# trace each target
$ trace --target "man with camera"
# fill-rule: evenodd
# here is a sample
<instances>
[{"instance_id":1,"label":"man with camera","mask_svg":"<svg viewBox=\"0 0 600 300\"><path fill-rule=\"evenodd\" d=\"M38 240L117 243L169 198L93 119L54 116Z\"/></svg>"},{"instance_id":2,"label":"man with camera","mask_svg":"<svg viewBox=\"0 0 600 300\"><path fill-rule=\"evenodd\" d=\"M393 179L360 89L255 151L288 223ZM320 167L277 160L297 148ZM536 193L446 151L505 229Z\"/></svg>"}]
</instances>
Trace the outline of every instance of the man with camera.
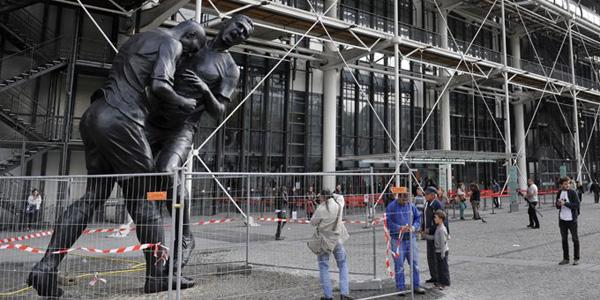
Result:
<instances>
[{"instance_id":1,"label":"man with camera","mask_svg":"<svg viewBox=\"0 0 600 300\"><path fill-rule=\"evenodd\" d=\"M577 220L580 202L576 191L570 188L570 180L568 177L564 177L559 180L559 182L561 189L558 193L556 199L556 207L559 211L559 225L562 241L563 255L563 259L558 265L564 265L569 264L569 256L568 233L570 230L574 247L574 260L573 265L579 265L580 251L577 227Z\"/></svg>"}]
</instances>

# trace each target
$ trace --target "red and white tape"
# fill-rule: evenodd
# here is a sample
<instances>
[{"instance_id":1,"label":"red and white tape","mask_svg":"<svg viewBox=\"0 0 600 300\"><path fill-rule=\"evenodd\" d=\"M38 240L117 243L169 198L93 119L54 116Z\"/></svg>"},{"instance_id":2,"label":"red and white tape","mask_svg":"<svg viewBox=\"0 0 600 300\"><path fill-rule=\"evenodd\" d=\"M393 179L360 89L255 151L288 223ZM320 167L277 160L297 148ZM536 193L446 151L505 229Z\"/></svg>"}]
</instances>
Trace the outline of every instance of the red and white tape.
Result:
<instances>
[{"instance_id":1,"label":"red and white tape","mask_svg":"<svg viewBox=\"0 0 600 300\"><path fill-rule=\"evenodd\" d=\"M159 246L158 244L140 244L142 245L137 245L117 248L113 249L99 249L88 247L77 247L68 249L64 249L52 252L52 254L58 254L67 253L79 250L92 253L109 254L120 254L124 253L145 250L143 249L155 248ZM13 249L31 253L40 254L46 253L41 249L19 244L4 244L0 246L0 250Z\"/></svg>"},{"instance_id":2,"label":"red and white tape","mask_svg":"<svg viewBox=\"0 0 600 300\"><path fill-rule=\"evenodd\" d=\"M49 230L15 237L0 239L0 244L11 243L19 241L22 241L49 236L54 232ZM130 228L124 227L120 227L118 228L107 228L85 229L83 232L84 235L88 235L102 233L109 233L129 231L134 231L135 227ZM288 219L265 217L260 217L255 220L263 222L282 222L302 224L310 224L310 220L304 219ZM237 219L232 218L225 218L221 219L202 220L189 224L198 226L230 223ZM358 220L346 220L342 223L349 224L368 224L369 222ZM375 218L370 224L377 225L382 223L382 218ZM164 225L168 227L170 225Z\"/></svg>"},{"instance_id":3,"label":"red and white tape","mask_svg":"<svg viewBox=\"0 0 600 300\"><path fill-rule=\"evenodd\" d=\"M192 223L192 225L204 225L219 224L228 223L233 221L235 219L229 218L224 218L226 219L221 219L205 220L201 220L195 223Z\"/></svg>"},{"instance_id":4,"label":"red and white tape","mask_svg":"<svg viewBox=\"0 0 600 300\"><path fill-rule=\"evenodd\" d=\"M22 236L0 239L0 244L9 243L33 239L48 236L49 236L53 233L52 229L47 231L45 231L24 235ZM120 227L118 228L107 228L87 229L83 231L83 235L87 235L101 233L108 233L128 231L134 231L135 227L130 228L124 227ZM190 225L203 225L220 224L232 222L235 219L229 218L223 219L201 220Z\"/></svg>"},{"instance_id":5,"label":"red and white tape","mask_svg":"<svg viewBox=\"0 0 600 300\"><path fill-rule=\"evenodd\" d=\"M268 222L282 222L291 223L306 224L310 224L310 221L305 219L289 219L279 218L263 217L259 217L255 219L257 220L255 221Z\"/></svg>"},{"instance_id":6,"label":"red and white tape","mask_svg":"<svg viewBox=\"0 0 600 300\"><path fill-rule=\"evenodd\" d=\"M386 270L391 278L395 278L395 273L392 269L391 266L391 262L389 256L390 256L391 242L391 238L387 225L387 218L386 214L384 214L383 219L383 225L384 235L386 242L386 256L385 260ZM394 256L395 253L391 255Z\"/></svg>"},{"instance_id":7,"label":"red and white tape","mask_svg":"<svg viewBox=\"0 0 600 300\"><path fill-rule=\"evenodd\" d=\"M257 220L255 221L270 222L284 222L291 223L306 224L310 224L310 220L304 219L288 219L278 218L264 217L260 217L255 219ZM344 220L343 223L346 224L370 224L368 223L375 225L380 224L381 220L380 218L376 218L374 221L370 222L359 220Z\"/></svg>"},{"instance_id":8,"label":"red and white tape","mask_svg":"<svg viewBox=\"0 0 600 300\"><path fill-rule=\"evenodd\" d=\"M105 228L91 229L87 229L83 231L83 234L87 235L91 234L100 233L110 233L117 232L134 230L136 228L119 227L121 228Z\"/></svg>"},{"instance_id":9,"label":"red and white tape","mask_svg":"<svg viewBox=\"0 0 600 300\"><path fill-rule=\"evenodd\" d=\"M0 240L0 243L11 243L17 241L22 241L31 239L38 238L51 235L53 231L49 230L50 231L44 231L36 233L26 235L17 237L6 238Z\"/></svg>"}]
</instances>

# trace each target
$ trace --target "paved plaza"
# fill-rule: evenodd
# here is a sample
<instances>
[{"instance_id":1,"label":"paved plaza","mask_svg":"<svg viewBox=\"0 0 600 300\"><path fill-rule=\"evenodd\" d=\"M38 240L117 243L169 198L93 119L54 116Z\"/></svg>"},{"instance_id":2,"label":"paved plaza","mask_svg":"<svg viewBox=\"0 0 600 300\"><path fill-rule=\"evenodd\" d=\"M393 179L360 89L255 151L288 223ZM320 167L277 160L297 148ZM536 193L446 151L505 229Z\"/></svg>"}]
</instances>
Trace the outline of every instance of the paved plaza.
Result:
<instances>
[{"instance_id":1,"label":"paved plaza","mask_svg":"<svg viewBox=\"0 0 600 300\"><path fill-rule=\"evenodd\" d=\"M525 205L521 205L519 213L508 213L506 207L491 214L490 207L481 214L487 222L454 219L450 210L450 267L452 286L444 292L431 289L426 283L427 294L415 299L597 299L600 295L600 290L595 287L600 280L600 208L600 204L593 204L590 196L586 194L579 223L581 246L581 265L558 266L562 256L557 211L550 203L550 196L546 205L542 204L541 230L526 229L528 223ZM274 241L275 223L263 223L250 229L248 237L245 228L239 221L224 224L194 227L197 245L197 250L184 273L197 281L197 287L182 292L183 299L318 299L321 294L315 257L304 245L311 234L311 225L289 223L284 230L285 241ZM73 252L62 266L63 275L81 279L65 287L67 299L164 299L166 294L146 296L142 294L143 272L139 265L143 260L139 252L118 256L115 261L81 255ZM353 224L348 226L352 238L346 243L352 282L352 295L358 298L394 292L394 287L385 270L385 243L381 226L376 226L375 237L376 262L373 266L373 229ZM2 261L3 292L22 288L27 272L39 256L6 250L2 254L7 259ZM126 239L111 239L103 237L85 236L76 244L106 249L136 243L135 235L131 234ZM87 284L91 278L84 275L98 271L117 270L130 268L129 273L100 275L108 282L92 287ZM419 241L419 251L422 283L428 278L424 241ZM5 297L12 299L35 299L32 290L23 293ZM27 245L43 248L49 239L41 238L28 241ZM249 275L245 270L247 236L250 240L248 258L252 269ZM379 284L384 287L379 290L366 290Z\"/></svg>"}]
</instances>

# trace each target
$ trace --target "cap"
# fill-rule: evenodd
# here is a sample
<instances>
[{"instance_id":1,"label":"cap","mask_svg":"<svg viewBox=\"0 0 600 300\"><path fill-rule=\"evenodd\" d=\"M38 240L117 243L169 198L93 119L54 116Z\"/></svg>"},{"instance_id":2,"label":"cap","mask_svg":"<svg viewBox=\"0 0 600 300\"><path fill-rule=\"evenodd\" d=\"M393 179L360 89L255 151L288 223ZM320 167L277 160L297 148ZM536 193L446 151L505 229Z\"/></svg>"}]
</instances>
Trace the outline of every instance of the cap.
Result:
<instances>
[{"instance_id":1,"label":"cap","mask_svg":"<svg viewBox=\"0 0 600 300\"><path fill-rule=\"evenodd\" d=\"M395 194L401 194L408 193L407 188L405 187L397 187L395 186L391 188L391 192Z\"/></svg>"},{"instance_id":2,"label":"cap","mask_svg":"<svg viewBox=\"0 0 600 300\"><path fill-rule=\"evenodd\" d=\"M438 190L434 187L428 187L425 191L425 195L430 194L437 194L438 192Z\"/></svg>"}]
</instances>

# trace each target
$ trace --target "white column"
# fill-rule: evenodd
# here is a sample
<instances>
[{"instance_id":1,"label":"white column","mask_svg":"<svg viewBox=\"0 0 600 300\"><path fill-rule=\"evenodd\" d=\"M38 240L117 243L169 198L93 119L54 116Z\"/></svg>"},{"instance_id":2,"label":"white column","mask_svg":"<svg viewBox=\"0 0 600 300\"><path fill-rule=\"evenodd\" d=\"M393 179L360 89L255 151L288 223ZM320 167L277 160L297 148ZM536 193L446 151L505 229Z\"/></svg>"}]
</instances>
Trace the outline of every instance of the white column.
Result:
<instances>
[{"instance_id":1,"label":"white column","mask_svg":"<svg viewBox=\"0 0 600 300\"><path fill-rule=\"evenodd\" d=\"M517 150L518 157L517 161L518 171L518 183L519 189L527 189L527 176L526 147L524 113L524 106L521 102L513 104L514 132L515 146ZM521 60L520 37L518 34L510 37L513 60L513 66L519 70L521 67ZM520 87L516 87L516 89L521 89Z\"/></svg>"},{"instance_id":2,"label":"white column","mask_svg":"<svg viewBox=\"0 0 600 300\"><path fill-rule=\"evenodd\" d=\"M440 142L440 150L451 150L451 128L450 105L450 93L448 89L441 95L441 99L439 104L440 108L440 120L439 124ZM447 23L448 11L444 9L442 11L443 15L439 19L437 23L438 27L438 33L440 34L441 48L448 49L448 30ZM448 167L448 171L444 172L448 178L439 178L440 183L445 182L448 190L452 188L452 171L451 167ZM440 68L440 76L449 79L450 77L448 73L445 69Z\"/></svg>"},{"instance_id":3,"label":"white column","mask_svg":"<svg viewBox=\"0 0 600 300\"><path fill-rule=\"evenodd\" d=\"M338 71L334 69L328 69L323 72L323 93L324 97L323 126L323 141L322 164L324 172L336 172L336 126L337 112L336 108L337 90L339 75ZM335 176L325 176L323 179L323 188L334 190L336 182ZM332 43L324 43L324 49L327 54L335 55L335 45ZM328 11L327 16L333 17L337 17L337 7L333 7ZM329 8L335 1L331 0L325 0L325 9Z\"/></svg>"}]
</instances>

